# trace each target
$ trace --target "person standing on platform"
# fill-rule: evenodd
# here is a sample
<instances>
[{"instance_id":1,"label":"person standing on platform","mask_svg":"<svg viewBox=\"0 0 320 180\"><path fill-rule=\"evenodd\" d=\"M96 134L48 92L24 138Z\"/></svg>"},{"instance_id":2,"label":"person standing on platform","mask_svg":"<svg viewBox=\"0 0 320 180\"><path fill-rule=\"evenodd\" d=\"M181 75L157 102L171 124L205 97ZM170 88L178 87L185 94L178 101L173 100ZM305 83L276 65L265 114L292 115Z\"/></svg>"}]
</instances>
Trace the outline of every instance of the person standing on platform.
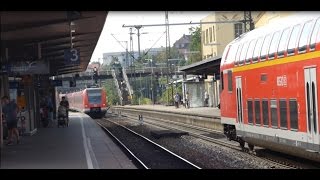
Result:
<instances>
[{"instance_id":1,"label":"person standing on platform","mask_svg":"<svg viewBox=\"0 0 320 180\"><path fill-rule=\"evenodd\" d=\"M3 96L1 99L2 105L3 103L2 111L4 115L7 125L7 126L9 132L7 145L13 145L13 135L17 136L16 137L17 143L18 145L20 143L19 132L17 128L18 118L17 120L17 115L19 110L18 106L14 101L10 101L8 96Z\"/></svg>"},{"instance_id":2,"label":"person standing on platform","mask_svg":"<svg viewBox=\"0 0 320 180\"><path fill-rule=\"evenodd\" d=\"M175 96L174 95L175 107L178 108L179 108L180 98L180 96L177 92Z\"/></svg>"},{"instance_id":3,"label":"person standing on platform","mask_svg":"<svg viewBox=\"0 0 320 180\"><path fill-rule=\"evenodd\" d=\"M207 107L209 106L208 101L209 103L209 95L207 91L205 91L204 98L205 102L204 100L204 106Z\"/></svg>"},{"instance_id":4,"label":"person standing on platform","mask_svg":"<svg viewBox=\"0 0 320 180\"><path fill-rule=\"evenodd\" d=\"M188 110L189 106L189 92L187 91L185 95L185 106Z\"/></svg>"}]
</instances>

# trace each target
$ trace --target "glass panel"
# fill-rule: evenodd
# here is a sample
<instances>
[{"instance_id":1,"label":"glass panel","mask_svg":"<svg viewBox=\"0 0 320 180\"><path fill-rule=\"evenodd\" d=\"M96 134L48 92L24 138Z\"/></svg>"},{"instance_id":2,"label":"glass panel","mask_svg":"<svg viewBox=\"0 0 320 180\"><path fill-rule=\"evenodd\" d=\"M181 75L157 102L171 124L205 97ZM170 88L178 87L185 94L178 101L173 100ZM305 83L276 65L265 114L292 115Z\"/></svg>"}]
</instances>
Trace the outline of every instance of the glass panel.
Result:
<instances>
[{"instance_id":1,"label":"glass panel","mask_svg":"<svg viewBox=\"0 0 320 180\"><path fill-rule=\"evenodd\" d=\"M270 101L271 115L271 123L272 127L278 128L276 127L278 127L278 123L277 108L277 102L276 100L272 100Z\"/></svg>"},{"instance_id":2,"label":"glass panel","mask_svg":"<svg viewBox=\"0 0 320 180\"><path fill-rule=\"evenodd\" d=\"M233 90L232 85L232 71L230 70L228 70L228 91L232 91Z\"/></svg>"},{"instance_id":3,"label":"glass panel","mask_svg":"<svg viewBox=\"0 0 320 180\"><path fill-rule=\"evenodd\" d=\"M306 23L303 28L300 39L299 44L299 52L306 52L306 50L308 38L311 32L313 23L311 22L313 21L310 21Z\"/></svg>"},{"instance_id":4,"label":"glass panel","mask_svg":"<svg viewBox=\"0 0 320 180\"><path fill-rule=\"evenodd\" d=\"M253 56L253 62L257 62L259 54L260 54L261 49L263 41L263 37L260 37L257 41L254 51Z\"/></svg>"},{"instance_id":5,"label":"glass panel","mask_svg":"<svg viewBox=\"0 0 320 180\"><path fill-rule=\"evenodd\" d=\"M253 100L249 100L247 101L248 107L248 121L251 125L253 122L253 109L252 104L253 106L252 101Z\"/></svg>"},{"instance_id":6,"label":"glass panel","mask_svg":"<svg viewBox=\"0 0 320 180\"><path fill-rule=\"evenodd\" d=\"M268 100L263 100L262 102L262 106L263 114L262 112L263 118L262 116L263 120L263 125L268 126L269 124L269 111L268 104Z\"/></svg>"},{"instance_id":7,"label":"glass panel","mask_svg":"<svg viewBox=\"0 0 320 180\"><path fill-rule=\"evenodd\" d=\"M318 35L318 41L320 41L320 37L319 39L320 33L320 18L318 18L318 19L313 29L313 30L310 41L310 50L314 50L315 49L315 45L317 38Z\"/></svg>"},{"instance_id":8,"label":"glass panel","mask_svg":"<svg viewBox=\"0 0 320 180\"><path fill-rule=\"evenodd\" d=\"M284 30L281 36L281 37L278 49L278 56L283 56L284 54L285 49L286 51L286 46L288 42L289 38L290 30L290 28L288 28Z\"/></svg>"},{"instance_id":9,"label":"glass panel","mask_svg":"<svg viewBox=\"0 0 320 180\"><path fill-rule=\"evenodd\" d=\"M274 55L278 47L280 38L280 31L278 31L274 33L270 46L269 51L269 59L274 58Z\"/></svg>"},{"instance_id":10,"label":"glass panel","mask_svg":"<svg viewBox=\"0 0 320 180\"><path fill-rule=\"evenodd\" d=\"M101 102L101 89L90 89L92 90L87 90L88 98L89 103L92 104L100 104Z\"/></svg>"},{"instance_id":11,"label":"glass panel","mask_svg":"<svg viewBox=\"0 0 320 180\"><path fill-rule=\"evenodd\" d=\"M296 44L300 30L301 25L296 25L295 27L294 25L293 31L292 31L288 45L288 55L294 53L294 48L298 47L297 46L297 44Z\"/></svg>"},{"instance_id":12,"label":"glass panel","mask_svg":"<svg viewBox=\"0 0 320 180\"><path fill-rule=\"evenodd\" d=\"M280 108L280 126L283 128L287 128L287 107L286 100L280 100L279 104Z\"/></svg>"},{"instance_id":13,"label":"glass panel","mask_svg":"<svg viewBox=\"0 0 320 180\"><path fill-rule=\"evenodd\" d=\"M260 112L260 100L255 100L255 121L256 119L255 123L258 125L262 124L261 123Z\"/></svg>"},{"instance_id":14,"label":"glass panel","mask_svg":"<svg viewBox=\"0 0 320 180\"><path fill-rule=\"evenodd\" d=\"M261 60L265 60L266 58L267 52L268 54L268 49L270 44L271 38L271 34L268 34L265 39L261 50L261 56L260 54Z\"/></svg>"},{"instance_id":15,"label":"glass panel","mask_svg":"<svg viewBox=\"0 0 320 180\"><path fill-rule=\"evenodd\" d=\"M256 40L252 40L250 43L246 57L246 63L250 63L250 59L252 58L254 49L256 42Z\"/></svg>"},{"instance_id":16,"label":"glass panel","mask_svg":"<svg viewBox=\"0 0 320 180\"><path fill-rule=\"evenodd\" d=\"M292 100L292 98L289 102L290 112L290 121L291 129L296 129L294 130L298 129L298 117L297 106L297 102L296 100Z\"/></svg>"}]
</instances>

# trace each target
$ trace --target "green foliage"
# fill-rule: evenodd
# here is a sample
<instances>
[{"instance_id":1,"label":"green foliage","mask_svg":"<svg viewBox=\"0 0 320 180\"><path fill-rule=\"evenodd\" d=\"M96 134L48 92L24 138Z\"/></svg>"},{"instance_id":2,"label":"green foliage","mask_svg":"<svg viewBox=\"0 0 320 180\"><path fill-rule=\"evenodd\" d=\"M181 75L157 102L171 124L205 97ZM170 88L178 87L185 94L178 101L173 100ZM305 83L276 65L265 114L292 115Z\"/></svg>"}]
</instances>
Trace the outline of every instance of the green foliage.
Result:
<instances>
[{"instance_id":1,"label":"green foliage","mask_svg":"<svg viewBox=\"0 0 320 180\"><path fill-rule=\"evenodd\" d=\"M189 58L189 62L186 64L191 64L196 62L201 61L201 32L200 27L195 27L197 28L190 27L192 28L189 28L190 33L192 36L191 35L190 51L199 51L199 53L195 53L191 54Z\"/></svg>"},{"instance_id":2,"label":"green foliage","mask_svg":"<svg viewBox=\"0 0 320 180\"><path fill-rule=\"evenodd\" d=\"M113 80L106 80L106 82L103 87L106 91L107 95L107 100L108 106L117 105L115 104L120 104L119 98L117 92L117 91L114 84Z\"/></svg>"},{"instance_id":3,"label":"green foliage","mask_svg":"<svg viewBox=\"0 0 320 180\"><path fill-rule=\"evenodd\" d=\"M160 99L160 103L163 104L167 104L168 102L168 96L169 98L169 104L173 104L174 100L173 97L176 93L177 91L182 97L182 84L177 84L177 86L173 85L173 86L171 85L168 87L167 88L162 95Z\"/></svg>"}]
</instances>

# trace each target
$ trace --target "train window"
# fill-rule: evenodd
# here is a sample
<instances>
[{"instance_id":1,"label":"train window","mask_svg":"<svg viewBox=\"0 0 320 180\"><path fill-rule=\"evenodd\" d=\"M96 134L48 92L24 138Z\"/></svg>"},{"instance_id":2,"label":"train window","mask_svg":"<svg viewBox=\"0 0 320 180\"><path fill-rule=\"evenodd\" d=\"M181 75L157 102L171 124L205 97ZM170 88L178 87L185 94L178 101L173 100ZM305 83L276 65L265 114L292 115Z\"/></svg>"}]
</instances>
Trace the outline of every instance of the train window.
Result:
<instances>
[{"instance_id":1,"label":"train window","mask_svg":"<svg viewBox=\"0 0 320 180\"><path fill-rule=\"evenodd\" d=\"M236 60L238 65L242 65L240 62L240 55L243 45L244 44L240 44L236 55Z\"/></svg>"},{"instance_id":2,"label":"train window","mask_svg":"<svg viewBox=\"0 0 320 180\"><path fill-rule=\"evenodd\" d=\"M260 107L260 100L259 99L255 99L254 103L255 113L255 123L256 125L260 125L261 123Z\"/></svg>"},{"instance_id":3,"label":"train window","mask_svg":"<svg viewBox=\"0 0 320 180\"><path fill-rule=\"evenodd\" d=\"M295 26L294 26L292 31L290 37L287 50L288 56L293 55L294 53L294 51L297 46L297 41L299 34L301 26L300 24Z\"/></svg>"},{"instance_id":4,"label":"train window","mask_svg":"<svg viewBox=\"0 0 320 180\"><path fill-rule=\"evenodd\" d=\"M309 21L305 23L300 37L298 49L298 53L305 53L307 49L307 43L309 42L307 42L310 36L311 31L312 29L313 21Z\"/></svg>"},{"instance_id":5,"label":"train window","mask_svg":"<svg viewBox=\"0 0 320 180\"><path fill-rule=\"evenodd\" d=\"M319 43L320 39L320 18L318 18L316 23L313 29L313 30L310 40L310 51L314 51L315 49L316 40L318 40Z\"/></svg>"},{"instance_id":6,"label":"train window","mask_svg":"<svg viewBox=\"0 0 320 180\"><path fill-rule=\"evenodd\" d=\"M221 88L221 92L224 88L224 83L223 72L220 72L221 83L221 87L220 85Z\"/></svg>"},{"instance_id":7,"label":"train window","mask_svg":"<svg viewBox=\"0 0 320 180\"><path fill-rule=\"evenodd\" d=\"M257 40L255 39L250 42L250 43L246 57L246 63L250 63L251 58L252 58L255 45Z\"/></svg>"},{"instance_id":8,"label":"train window","mask_svg":"<svg viewBox=\"0 0 320 180\"><path fill-rule=\"evenodd\" d=\"M263 41L263 37L259 37L255 46L253 56L253 61L252 59L253 63L258 61L258 57L261 50L262 45Z\"/></svg>"},{"instance_id":9,"label":"train window","mask_svg":"<svg viewBox=\"0 0 320 180\"><path fill-rule=\"evenodd\" d=\"M265 37L261 50L260 57L260 61L264 61L266 58L266 56L268 52L268 48L270 44L271 36L271 34L269 34Z\"/></svg>"},{"instance_id":10,"label":"train window","mask_svg":"<svg viewBox=\"0 0 320 180\"><path fill-rule=\"evenodd\" d=\"M270 100L270 104L271 118L271 124L273 128L277 128L278 126L278 122L277 107L277 100Z\"/></svg>"},{"instance_id":11,"label":"train window","mask_svg":"<svg viewBox=\"0 0 320 180\"><path fill-rule=\"evenodd\" d=\"M269 124L269 110L268 101L267 99L263 99L262 102L262 114L263 124L264 126L268 126Z\"/></svg>"},{"instance_id":12,"label":"train window","mask_svg":"<svg viewBox=\"0 0 320 180\"><path fill-rule=\"evenodd\" d=\"M231 92L232 92L233 88L232 90L232 71L230 70L228 70L228 91Z\"/></svg>"},{"instance_id":13,"label":"train window","mask_svg":"<svg viewBox=\"0 0 320 180\"><path fill-rule=\"evenodd\" d=\"M233 50L231 51L233 51L231 56L230 54L230 58L234 58L233 59L235 62L236 67L237 66L239 61L238 61L236 57L238 56L236 56L238 52L239 50L240 52L239 48L240 50L240 45L235 45L237 46L234 46Z\"/></svg>"},{"instance_id":14,"label":"train window","mask_svg":"<svg viewBox=\"0 0 320 180\"><path fill-rule=\"evenodd\" d=\"M227 58L229 62L233 62L236 63L235 55L238 48L238 45L237 44L233 44L230 49L229 54L228 52L228 57Z\"/></svg>"},{"instance_id":15,"label":"train window","mask_svg":"<svg viewBox=\"0 0 320 180\"><path fill-rule=\"evenodd\" d=\"M261 74L261 82L266 82L267 80L267 74Z\"/></svg>"},{"instance_id":16,"label":"train window","mask_svg":"<svg viewBox=\"0 0 320 180\"><path fill-rule=\"evenodd\" d=\"M280 31L276 31L278 32L275 32L271 41L270 47L269 50L268 59L273 59L275 58L275 54L277 50L279 44L280 36Z\"/></svg>"},{"instance_id":17,"label":"train window","mask_svg":"<svg viewBox=\"0 0 320 180\"><path fill-rule=\"evenodd\" d=\"M290 28L286 28L283 32L281 36L281 37L278 49L278 58L280 58L284 56L284 52L285 52L289 37L290 32Z\"/></svg>"},{"instance_id":18,"label":"train window","mask_svg":"<svg viewBox=\"0 0 320 180\"><path fill-rule=\"evenodd\" d=\"M248 110L248 122L249 124L253 124L253 104L251 99L249 99L247 100Z\"/></svg>"},{"instance_id":19,"label":"train window","mask_svg":"<svg viewBox=\"0 0 320 180\"><path fill-rule=\"evenodd\" d=\"M244 64L245 58L248 50L249 44L249 42L246 42L246 44L245 42L241 52L240 59L240 63L243 64Z\"/></svg>"},{"instance_id":20,"label":"train window","mask_svg":"<svg viewBox=\"0 0 320 180\"><path fill-rule=\"evenodd\" d=\"M290 122L291 130L297 130L298 128L298 115L297 104L297 100L295 99L291 99L289 100L290 116Z\"/></svg>"},{"instance_id":21,"label":"train window","mask_svg":"<svg viewBox=\"0 0 320 180\"><path fill-rule=\"evenodd\" d=\"M287 106L286 99L281 99L279 100L280 112L280 127L284 129L287 129Z\"/></svg>"}]
</instances>

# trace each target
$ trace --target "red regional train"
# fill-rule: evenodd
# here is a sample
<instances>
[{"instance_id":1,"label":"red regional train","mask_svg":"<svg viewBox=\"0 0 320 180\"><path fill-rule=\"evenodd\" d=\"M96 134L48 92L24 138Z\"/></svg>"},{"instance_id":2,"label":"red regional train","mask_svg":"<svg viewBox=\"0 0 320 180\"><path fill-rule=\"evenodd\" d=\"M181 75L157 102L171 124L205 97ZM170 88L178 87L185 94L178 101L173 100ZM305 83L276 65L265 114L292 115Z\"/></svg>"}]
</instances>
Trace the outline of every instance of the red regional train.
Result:
<instances>
[{"instance_id":1,"label":"red regional train","mask_svg":"<svg viewBox=\"0 0 320 180\"><path fill-rule=\"evenodd\" d=\"M107 110L107 108L106 93L104 89L100 88L86 88L86 89L76 92L70 93L63 95L59 95L62 96L66 96L68 101L69 101L69 105L70 109L85 113L89 115L90 117L95 118L100 118L104 116Z\"/></svg>"},{"instance_id":2,"label":"red regional train","mask_svg":"<svg viewBox=\"0 0 320 180\"><path fill-rule=\"evenodd\" d=\"M320 82L320 12L305 12L295 14L281 19L275 22L242 35L227 45L225 49L221 61L220 72L221 81L220 94L221 122L224 127L224 134L231 140L239 141L241 147L245 147L246 142L250 150L253 150L255 145L320 162L320 137L319 133L320 127L320 112L319 108Z\"/></svg>"}]
</instances>

